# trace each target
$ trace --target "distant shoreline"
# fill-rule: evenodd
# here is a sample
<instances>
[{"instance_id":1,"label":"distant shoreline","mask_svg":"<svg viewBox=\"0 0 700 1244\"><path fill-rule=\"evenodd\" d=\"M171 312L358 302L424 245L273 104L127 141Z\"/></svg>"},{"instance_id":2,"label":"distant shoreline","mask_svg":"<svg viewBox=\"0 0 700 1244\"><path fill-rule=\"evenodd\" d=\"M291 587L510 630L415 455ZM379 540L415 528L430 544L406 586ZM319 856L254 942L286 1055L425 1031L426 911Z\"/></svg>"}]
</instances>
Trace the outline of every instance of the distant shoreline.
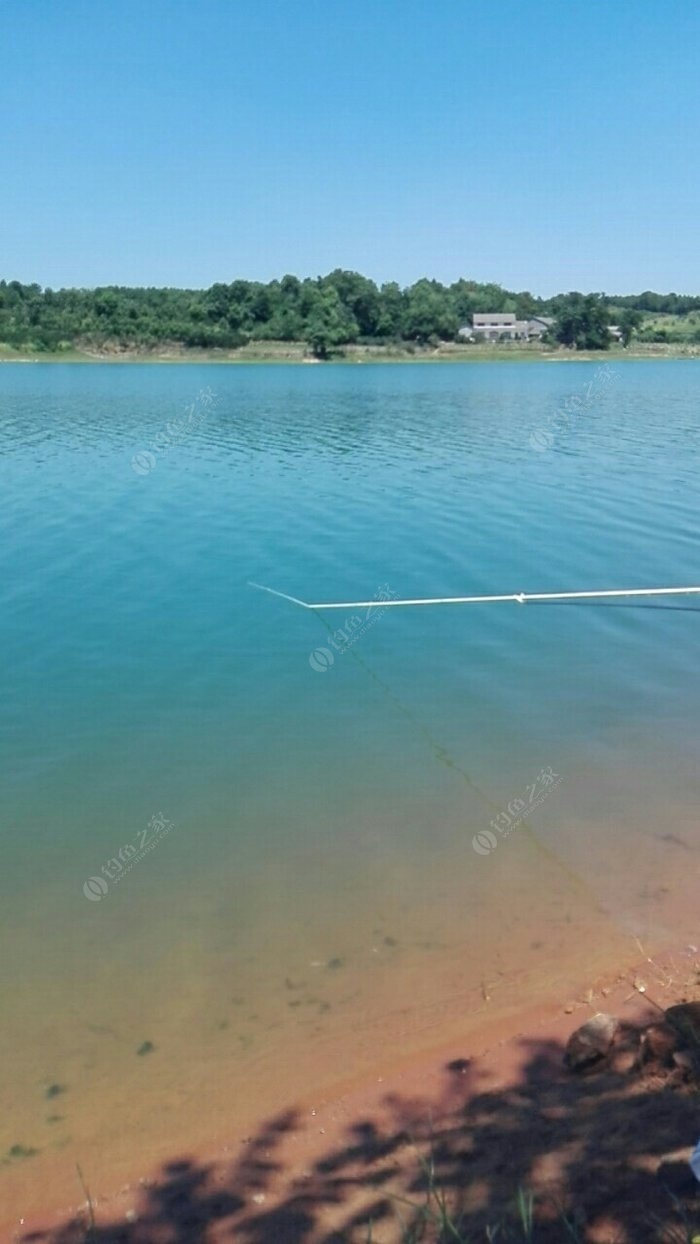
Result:
<instances>
[{"instance_id":1,"label":"distant shoreline","mask_svg":"<svg viewBox=\"0 0 700 1244\"><path fill-rule=\"evenodd\" d=\"M268 344L259 343L228 350L217 349L203 350L166 345L155 349L104 349L51 352L14 349L0 344L0 363L147 363L268 364L290 364L327 366L337 364L383 364L515 362L576 362L610 360L617 362L654 359L700 359L700 345L652 343L625 348L614 347L606 351L581 351L537 345L464 346L446 342L437 347L418 347L402 349L386 346L350 346L323 361L313 357L303 342L272 342Z\"/></svg>"}]
</instances>

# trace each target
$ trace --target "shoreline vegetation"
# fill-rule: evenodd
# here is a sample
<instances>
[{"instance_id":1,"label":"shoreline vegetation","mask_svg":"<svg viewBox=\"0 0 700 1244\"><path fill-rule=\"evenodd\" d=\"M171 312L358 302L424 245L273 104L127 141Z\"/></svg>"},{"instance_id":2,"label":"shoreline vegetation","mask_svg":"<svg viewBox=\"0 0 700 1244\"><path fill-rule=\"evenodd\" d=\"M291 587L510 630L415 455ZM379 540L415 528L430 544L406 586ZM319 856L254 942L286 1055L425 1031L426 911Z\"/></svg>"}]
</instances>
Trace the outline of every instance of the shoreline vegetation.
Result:
<instances>
[{"instance_id":1,"label":"shoreline vegetation","mask_svg":"<svg viewBox=\"0 0 700 1244\"><path fill-rule=\"evenodd\" d=\"M320 361L303 341L256 342L230 349L184 347L174 342L152 347L107 346L99 348L74 348L57 351L38 351L27 348L13 348L0 343L0 363L35 363L206 364L323 364L426 364L507 362L578 362L606 360L623 361L700 359L700 343L634 343L628 347L612 346L607 350L577 350L538 342L463 345L447 342L434 346L349 345Z\"/></svg>"},{"instance_id":2,"label":"shoreline vegetation","mask_svg":"<svg viewBox=\"0 0 700 1244\"><path fill-rule=\"evenodd\" d=\"M402 289L395 281L380 285L356 272L337 269L323 277L300 279L290 274L267 283L239 279L200 290L114 286L54 289L0 279L0 358L4 361L160 361L283 362L454 361L548 357L641 351L641 356L694 356L700 353L700 296L645 292L639 295L569 292L547 298L461 278L448 286L425 277Z\"/></svg>"}]
</instances>

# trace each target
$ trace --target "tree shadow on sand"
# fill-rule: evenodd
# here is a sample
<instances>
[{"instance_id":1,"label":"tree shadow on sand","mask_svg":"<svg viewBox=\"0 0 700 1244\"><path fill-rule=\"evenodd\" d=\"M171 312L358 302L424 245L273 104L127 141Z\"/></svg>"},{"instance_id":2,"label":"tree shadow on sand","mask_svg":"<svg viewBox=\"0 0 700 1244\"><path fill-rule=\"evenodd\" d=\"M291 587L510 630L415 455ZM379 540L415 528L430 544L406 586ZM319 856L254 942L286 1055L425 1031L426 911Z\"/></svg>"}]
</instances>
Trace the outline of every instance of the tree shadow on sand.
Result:
<instances>
[{"instance_id":1,"label":"tree shadow on sand","mask_svg":"<svg viewBox=\"0 0 700 1244\"><path fill-rule=\"evenodd\" d=\"M683 1071L669 1061L641 1062L638 1030L627 1027L610 1060L583 1077L564 1070L562 1045L554 1041L522 1041L520 1069L504 1084L466 1059L445 1066L440 1090L432 1098L387 1096L372 1115L347 1125L339 1142L322 1151L315 1121L292 1110L269 1121L241 1147L241 1155L230 1164L200 1164L184 1157L165 1166L153 1186L142 1189L134 1222L89 1226L85 1217L73 1219L55 1230L21 1235L22 1244L238 1244L389 1244L395 1241L489 1241L530 1240L544 1244L576 1239L591 1244L682 1244L700 1233L700 1187L689 1172L686 1158L700 1131L700 1098L692 1060ZM439 1221L438 1198L443 1195L458 1236ZM310 1136L317 1149L302 1149L298 1143Z\"/></svg>"}]
</instances>

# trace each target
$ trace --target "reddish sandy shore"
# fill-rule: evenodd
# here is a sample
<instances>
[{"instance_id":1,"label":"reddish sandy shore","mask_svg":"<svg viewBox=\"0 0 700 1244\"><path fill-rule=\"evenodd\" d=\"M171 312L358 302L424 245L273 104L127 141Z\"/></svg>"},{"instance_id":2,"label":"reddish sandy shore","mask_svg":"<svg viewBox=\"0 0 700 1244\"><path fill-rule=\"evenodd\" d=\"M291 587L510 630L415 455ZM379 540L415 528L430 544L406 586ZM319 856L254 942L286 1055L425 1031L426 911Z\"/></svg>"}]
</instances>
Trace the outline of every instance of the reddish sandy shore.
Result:
<instances>
[{"instance_id":1,"label":"reddish sandy shore","mask_svg":"<svg viewBox=\"0 0 700 1244\"><path fill-rule=\"evenodd\" d=\"M668 1006L700 1000L700 955L694 946L642 961L632 970L595 981L578 996L522 1012L517 1019L486 1024L466 1041L404 1063L387 1048L384 1074L367 1083L345 1085L332 1099L298 1102L261 1124L254 1134L220 1136L207 1152L184 1152L109 1196L92 1192L88 1201L3 1223L2 1238L27 1244L182 1244L189 1240L214 1244L234 1240L253 1244L365 1244L368 1239L389 1244L401 1239L401 1222L422 1221L425 1241L441 1238L433 1220L437 1206L434 1184L466 1239L487 1239L486 1228L501 1227L501 1238L518 1222L517 1198L533 1196L538 1241L580 1240L593 1244L691 1239L700 1228L700 1188L688 1168L688 1157L700 1134L699 1040L679 1038L663 1021ZM610 1053L585 1071L573 1072L564 1065L565 1044L574 1030L600 1010L616 1016L621 1024ZM51 1191L39 1192L45 1205Z\"/></svg>"}]
</instances>

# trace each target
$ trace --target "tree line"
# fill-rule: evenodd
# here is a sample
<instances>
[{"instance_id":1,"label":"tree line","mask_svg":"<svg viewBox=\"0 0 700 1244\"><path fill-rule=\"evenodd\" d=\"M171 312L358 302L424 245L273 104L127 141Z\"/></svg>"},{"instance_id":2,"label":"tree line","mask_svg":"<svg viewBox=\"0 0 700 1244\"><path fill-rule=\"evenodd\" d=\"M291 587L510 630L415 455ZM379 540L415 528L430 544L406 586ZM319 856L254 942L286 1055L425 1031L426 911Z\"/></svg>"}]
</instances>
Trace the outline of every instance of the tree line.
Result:
<instances>
[{"instance_id":1,"label":"tree line","mask_svg":"<svg viewBox=\"0 0 700 1244\"><path fill-rule=\"evenodd\" d=\"M403 289L395 281L380 285L358 273L337 269L324 277L301 279L291 275L265 283L243 280L215 284L205 290L109 286L91 289L52 289L13 280L0 282L0 343L16 348L53 351L115 345L147 349L170 344L188 348L231 349L256 341L304 341L321 359L351 343L435 344L459 339L459 329L477 312L513 312L519 320L538 315L555 317L551 338L574 348L607 348L610 340L608 329L613 311L627 341L637 329L643 312L687 315L700 308L700 298L672 294L611 297L600 294L569 293L544 300L527 292L511 292L498 285L460 279L449 285L425 278Z\"/></svg>"}]
</instances>

